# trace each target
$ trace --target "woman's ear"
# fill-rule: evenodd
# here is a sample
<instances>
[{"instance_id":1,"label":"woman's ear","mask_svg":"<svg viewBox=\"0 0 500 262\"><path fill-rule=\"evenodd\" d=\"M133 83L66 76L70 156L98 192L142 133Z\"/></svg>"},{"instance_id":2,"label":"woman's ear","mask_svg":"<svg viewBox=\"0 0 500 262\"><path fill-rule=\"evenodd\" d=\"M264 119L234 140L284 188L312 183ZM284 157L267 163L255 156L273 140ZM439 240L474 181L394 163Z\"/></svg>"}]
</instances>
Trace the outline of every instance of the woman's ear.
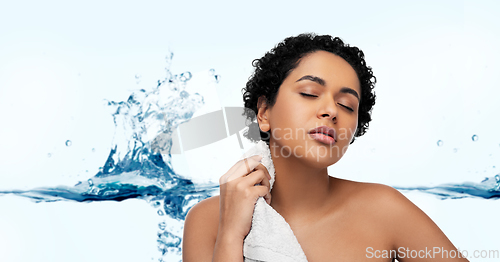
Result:
<instances>
[{"instance_id":1,"label":"woman's ear","mask_svg":"<svg viewBox=\"0 0 500 262\"><path fill-rule=\"evenodd\" d=\"M260 130L263 132L267 132L270 130L270 126L268 117L269 111L269 107L267 103L266 98L265 96L260 96L258 100L257 107L258 109L257 118Z\"/></svg>"}]
</instances>

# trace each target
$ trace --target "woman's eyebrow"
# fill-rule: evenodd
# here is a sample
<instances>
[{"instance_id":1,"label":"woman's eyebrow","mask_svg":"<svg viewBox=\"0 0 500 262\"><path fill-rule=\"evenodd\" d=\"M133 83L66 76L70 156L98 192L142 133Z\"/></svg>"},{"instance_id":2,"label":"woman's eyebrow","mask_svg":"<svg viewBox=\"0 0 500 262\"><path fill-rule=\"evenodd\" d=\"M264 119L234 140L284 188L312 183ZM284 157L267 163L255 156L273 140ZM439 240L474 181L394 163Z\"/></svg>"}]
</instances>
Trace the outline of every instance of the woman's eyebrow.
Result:
<instances>
[{"instance_id":1,"label":"woman's eyebrow","mask_svg":"<svg viewBox=\"0 0 500 262\"><path fill-rule=\"evenodd\" d=\"M310 75L306 75L302 77L295 82L297 82L305 80L309 80L317 83L323 86L326 86L326 83L324 79L314 76Z\"/></svg>"},{"instance_id":2,"label":"woman's eyebrow","mask_svg":"<svg viewBox=\"0 0 500 262\"><path fill-rule=\"evenodd\" d=\"M297 82L305 80L309 80L317 83L325 87L326 85L326 84L325 80L319 77L310 75L306 75L295 81ZM340 91L341 93L345 93L350 94L354 96L358 99L358 101L360 100L359 95L355 90L348 87L342 87Z\"/></svg>"},{"instance_id":3,"label":"woman's eyebrow","mask_svg":"<svg viewBox=\"0 0 500 262\"><path fill-rule=\"evenodd\" d=\"M340 91L342 93L352 94L354 96L358 99L359 102L360 99L358 93L353 89L346 87L342 87Z\"/></svg>"}]
</instances>

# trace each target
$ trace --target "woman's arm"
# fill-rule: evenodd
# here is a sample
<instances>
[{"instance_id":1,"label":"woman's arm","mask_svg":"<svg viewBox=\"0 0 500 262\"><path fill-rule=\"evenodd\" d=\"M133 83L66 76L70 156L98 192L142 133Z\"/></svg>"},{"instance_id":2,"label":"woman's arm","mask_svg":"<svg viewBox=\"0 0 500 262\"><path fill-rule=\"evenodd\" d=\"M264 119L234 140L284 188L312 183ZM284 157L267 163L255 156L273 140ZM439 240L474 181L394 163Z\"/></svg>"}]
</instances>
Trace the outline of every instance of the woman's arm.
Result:
<instances>
[{"instance_id":1,"label":"woman's arm","mask_svg":"<svg viewBox=\"0 0 500 262\"><path fill-rule=\"evenodd\" d=\"M184 262L192 262L196 261L203 262L208 262L212 261L212 257L214 252L214 248L217 236L218 223L219 219L219 196L215 196L204 200L194 206L187 214L184 226L182 249L182 257Z\"/></svg>"},{"instance_id":2,"label":"woman's arm","mask_svg":"<svg viewBox=\"0 0 500 262\"><path fill-rule=\"evenodd\" d=\"M250 230L253 212L255 203L259 197L264 197L270 204L269 182L270 176L265 167L259 163L261 157L251 157L244 161L240 161L236 164L224 175L220 179L220 196L213 197L200 202L191 209L187 215L184 227L183 245L182 249L184 262L198 262L243 261L243 240Z\"/></svg>"}]
</instances>

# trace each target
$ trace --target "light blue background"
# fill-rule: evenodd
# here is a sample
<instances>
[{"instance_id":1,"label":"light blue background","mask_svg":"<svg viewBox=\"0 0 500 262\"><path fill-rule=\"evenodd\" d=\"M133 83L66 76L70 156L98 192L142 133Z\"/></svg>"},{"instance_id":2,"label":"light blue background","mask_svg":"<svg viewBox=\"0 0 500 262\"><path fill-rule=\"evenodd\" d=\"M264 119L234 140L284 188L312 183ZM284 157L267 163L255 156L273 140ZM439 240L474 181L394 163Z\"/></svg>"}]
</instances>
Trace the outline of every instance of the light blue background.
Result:
<instances>
[{"instance_id":1,"label":"light blue background","mask_svg":"<svg viewBox=\"0 0 500 262\"><path fill-rule=\"evenodd\" d=\"M216 1L15 1L0 3L0 189L29 189L40 186L72 185L93 176L106 160L113 137L114 128L110 111L104 105L104 100L123 101L134 90L141 88L151 89L164 76L165 56L171 50L174 54L172 72L191 71L197 78L213 67L221 77L220 83L200 91L210 102L205 112L225 106L242 106L241 90L252 71L251 62L284 38L304 32L336 35L363 50L378 79L377 98L370 130L351 147L344 159L330 169L331 175L348 179L404 186L433 185L444 183L479 182L500 172L499 102L500 92L498 88L500 32L499 5L492 1L415 1L410 4L399 1L318 1L254 1L243 3ZM0 200L0 261L148 261L157 256L155 234L159 220L153 208L139 200L86 204L61 202L36 204L24 199L4 195ZM405 194L435 221L458 248L470 250L500 249L496 239L500 232L496 219L499 214L499 201L473 199L441 201L434 197L416 193ZM216 181L236 161L226 144L234 145L234 137L212 148L221 148L215 160L200 158L200 151L178 161L178 169L190 176ZM217 163L219 169L214 167L201 174L186 166L197 158L202 168ZM72 147L64 146L67 139L72 141ZM443 140L443 146L437 147L437 140ZM470 140L475 133L479 141Z\"/></svg>"}]
</instances>

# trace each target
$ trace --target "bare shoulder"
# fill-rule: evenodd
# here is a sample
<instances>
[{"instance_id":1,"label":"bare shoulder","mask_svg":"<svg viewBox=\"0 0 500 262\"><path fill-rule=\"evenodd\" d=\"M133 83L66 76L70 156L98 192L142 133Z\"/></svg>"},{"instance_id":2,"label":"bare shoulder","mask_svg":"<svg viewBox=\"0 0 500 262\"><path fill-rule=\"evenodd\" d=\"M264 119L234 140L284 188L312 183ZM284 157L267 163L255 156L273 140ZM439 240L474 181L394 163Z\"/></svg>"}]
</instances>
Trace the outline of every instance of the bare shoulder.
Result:
<instances>
[{"instance_id":1,"label":"bare shoulder","mask_svg":"<svg viewBox=\"0 0 500 262\"><path fill-rule=\"evenodd\" d=\"M216 218L218 223L219 209L219 195L215 196L213 196L203 200L198 203L191 208L188 213L186 218L186 222L189 220L198 219L200 216L204 218L204 220L208 218Z\"/></svg>"},{"instance_id":2,"label":"bare shoulder","mask_svg":"<svg viewBox=\"0 0 500 262\"><path fill-rule=\"evenodd\" d=\"M430 218L418 207L414 204L400 192L394 188L383 184L358 182L346 180L341 180L342 186L345 188L348 195L347 198L351 202L367 213L365 215L376 218L381 223L385 223L391 227L389 228L396 228L399 226L405 226L405 224L413 224L413 226L417 226L421 224L434 224Z\"/></svg>"},{"instance_id":3,"label":"bare shoulder","mask_svg":"<svg viewBox=\"0 0 500 262\"><path fill-rule=\"evenodd\" d=\"M353 202L350 204L356 206L357 214L363 214L372 224L372 226L382 229L383 233L388 239L391 244L393 250L402 250L407 252L397 253L404 257L398 257L398 261L409 261L405 254L414 250L420 254L427 256L426 258L435 261L468 261L457 256L453 260L449 260L442 254L449 254L450 250L456 253L456 248L436 224L419 207L414 204L399 191L389 186L375 183L364 183L345 180L340 180L339 184L345 188L348 201ZM432 250L432 257L429 256L428 250Z\"/></svg>"},{"instance_id":4,"label":"bare shoulder","mask_svg":"<svg viewBox=\"0 0 500 262\"><path fill-rule=\"evenodd\" d=\"M219 196L213 196L198 203L190 209L186 217L184 226L183 241L182 245L183 261L187 262L192 261L211 261L217 235L219 219Z\"/></svg>"}]
</instances>

